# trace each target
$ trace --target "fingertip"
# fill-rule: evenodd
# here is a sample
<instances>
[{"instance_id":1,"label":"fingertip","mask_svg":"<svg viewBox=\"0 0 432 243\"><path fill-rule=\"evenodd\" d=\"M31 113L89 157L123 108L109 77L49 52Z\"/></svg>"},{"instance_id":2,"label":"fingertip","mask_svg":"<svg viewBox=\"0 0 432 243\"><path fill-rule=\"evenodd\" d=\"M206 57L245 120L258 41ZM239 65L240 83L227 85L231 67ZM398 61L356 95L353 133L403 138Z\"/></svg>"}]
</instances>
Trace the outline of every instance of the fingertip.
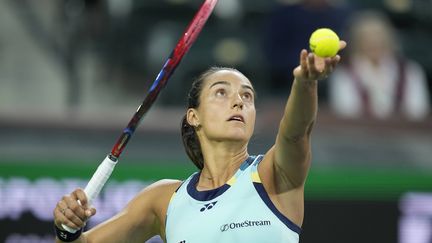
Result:
<instances>
[{"instance_id":1,"label":"fingertip","mask_svg":"<svg viewBox=\"0 0 432 243\"><path fill-rule=\"evenodd\" d=\"M82 188L76 188L73 192L73 194L77 194L82 193L84 192Z\"/></svg>"},{"instance_id":2,"label":"fingertip","mask_svg":"<svg viewBox=\"0 0 432 243\"><path fill-rule=\"evenodd\" d=\"M307 50L306 49L302 49L300 53L300 57L303 58L307 56Z\"/></svg>"},{"instance_id":3,"label":"fingertip","mask_svg":"<svg viewBox=\"0 0 432 243\"><path fill-rule=\"evenodd\" d=\"M79 200L81 205L84 206L86 206L88 202L86 194L83 189L79 188L76 191L76 195L78 200Z\"/></svg>"},{"instance_id":4,"label":"fingertip","mask_svg":"<svg viewBox=\"0 0 432 243\"><path fill-rule=\"evenodd\" d=\"M347 46L347 42L343 40L341 40L340 43L340 50L345 48Z\"/></svg>"},{"instance_id":5,"label":"fingertip","mask_svg":"<svg viewBox=\"0 0 432 243\"><path fill-rule=\"evenodd\" d=\"M87 218L88 217L95 215L96 211L96 209L94 208L89 208L85 210L85 214Z\"/></svg>"},{"instance_id":6,"label":"fingertip","mask_svg":"<svg viewBox=\"0 0 432 243\"><path fill-rule=\"evenodd\" d=\"M313 63L315 60L315 55L313 53L309 53L307 57L308 61L311 63Z\"/></svg>"},{"instance_id":7,"label":"fingertip","mask_svg":"<svg viewBox=\"0 0 432 243\"><path fill-rule=\"evenodd\" d=\"M96 209L95 208L91 208L90 211L91 215L89 216L92 216L96 214Z\"/></svg>"}]
</instances>

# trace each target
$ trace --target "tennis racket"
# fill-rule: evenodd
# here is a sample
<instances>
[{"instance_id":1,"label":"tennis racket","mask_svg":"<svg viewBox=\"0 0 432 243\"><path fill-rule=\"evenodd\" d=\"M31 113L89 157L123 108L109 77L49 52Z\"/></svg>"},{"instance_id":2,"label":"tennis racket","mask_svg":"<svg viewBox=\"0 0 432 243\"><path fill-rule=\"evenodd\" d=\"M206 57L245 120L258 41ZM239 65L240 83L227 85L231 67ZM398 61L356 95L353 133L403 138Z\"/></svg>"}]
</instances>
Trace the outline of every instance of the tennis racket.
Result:
<instances>
[{"instance_id":1,"label":"tennis racket","mask_svg":"<svg viewBox=\"0 0 432 243\"><path fill-rule=\"evenodd\" d=\"M177 67L184 56L188 51L195 41L203 28L218 1L216 0L205 0L195 15L193 19L178 42L157 76L149 90L144 100L135 113L113 147L110 154L103 160L90 180L84 190L90 205L92 202L98 195L114 169L122 152L126 146L143 117L157 98L160 92L165 86L168 80L174 72ZM65 225L61 226L70 233L75 233L77 230L71 228Z\"/></svg>"}]
</instances>

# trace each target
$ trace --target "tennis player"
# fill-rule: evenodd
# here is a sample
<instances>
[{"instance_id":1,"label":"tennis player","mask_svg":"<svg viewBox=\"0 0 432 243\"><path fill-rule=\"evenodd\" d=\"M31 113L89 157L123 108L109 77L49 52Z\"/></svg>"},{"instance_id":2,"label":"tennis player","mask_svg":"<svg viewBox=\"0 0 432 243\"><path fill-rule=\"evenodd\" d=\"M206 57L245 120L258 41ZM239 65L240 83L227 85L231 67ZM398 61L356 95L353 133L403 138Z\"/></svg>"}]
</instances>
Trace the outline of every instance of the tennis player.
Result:
<instances>
[{"instance_id":1,"label":"tennis player","mask_svg":"<svg viewBox=\"0 0 432 243\"><path fill-rule=\"evenodd\" d=\"M192 85L188 98L189 106L182 122L182 135L187 154L199 170L184 181L170 180L161 180L144 189L116 216L84 233L80 230L73 234L63 230L61 226L63 224L75 229L82 229L88 219L97 212L89 206L83 190L77 189L59 201L54 211L57 242L143 242L155 235L160 235L165 242L174 243L201 243L278 242L293 243L298 242L304 213L304 187L311 161L310 135L316 118L318 101L317 92L318 80L326 78L334 69L340 60L339 56L322 59L303 49L300 54L300 65L293 70L294 80L292 90L287 102L274 145L265 154L254 156L248 154L248 143L253 133L256 116L255 101L255 92L250 80L237 70L229 68L211 68L202 74ZM341 41L341 50L347 44Z\"/></svg>"}]
</instances>

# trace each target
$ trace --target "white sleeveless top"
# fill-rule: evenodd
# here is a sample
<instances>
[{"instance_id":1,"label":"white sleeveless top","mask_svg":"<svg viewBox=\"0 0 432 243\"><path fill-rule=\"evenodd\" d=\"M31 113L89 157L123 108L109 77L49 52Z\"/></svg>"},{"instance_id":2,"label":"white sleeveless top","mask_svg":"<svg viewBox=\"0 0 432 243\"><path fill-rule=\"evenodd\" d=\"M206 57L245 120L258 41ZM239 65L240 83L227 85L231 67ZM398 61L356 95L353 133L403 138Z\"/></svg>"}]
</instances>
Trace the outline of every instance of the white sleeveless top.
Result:
<instances>
[{"instance_id":1,"label":"white sleeveless top","mask_svg":"<svg viewBox=\"0 0 432 243\"><path fill-rule=\"evenodd\" d=\"M183 182L174 194L168 206L166 224L166 237L167 243L252 243L275 243L279 242L290 243L295 243L299 242L300 227L295 224L278 211L270 199L262 184L258 174L257 168L263 156L250 156L240 167L234 176L224 185L216 189L205 191L197 191L196 186L200 174L196 172Z\"/></svg>"}]
</instances>

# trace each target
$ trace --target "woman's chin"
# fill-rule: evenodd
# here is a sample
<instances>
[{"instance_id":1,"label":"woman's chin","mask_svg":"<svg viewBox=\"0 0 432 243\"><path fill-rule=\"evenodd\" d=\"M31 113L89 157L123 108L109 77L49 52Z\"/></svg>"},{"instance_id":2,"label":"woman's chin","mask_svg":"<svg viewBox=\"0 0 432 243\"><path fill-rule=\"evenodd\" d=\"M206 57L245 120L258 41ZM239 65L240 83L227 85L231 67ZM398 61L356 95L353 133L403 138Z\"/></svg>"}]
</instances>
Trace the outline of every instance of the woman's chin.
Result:
<instances>
[{"instance_id":1,"label":"woman's chin","mask_svg":"<svg viewBox=\"0 0 432 243\"><path fill-rule=\"evenodd\" d=\"M224 139L224 140L232 142L242 142L247 143L250 138L251 137L244 133L240 133L238 132L236 133L232 132L234 133L225 134Z\"/></svg>"}]
</instances>

